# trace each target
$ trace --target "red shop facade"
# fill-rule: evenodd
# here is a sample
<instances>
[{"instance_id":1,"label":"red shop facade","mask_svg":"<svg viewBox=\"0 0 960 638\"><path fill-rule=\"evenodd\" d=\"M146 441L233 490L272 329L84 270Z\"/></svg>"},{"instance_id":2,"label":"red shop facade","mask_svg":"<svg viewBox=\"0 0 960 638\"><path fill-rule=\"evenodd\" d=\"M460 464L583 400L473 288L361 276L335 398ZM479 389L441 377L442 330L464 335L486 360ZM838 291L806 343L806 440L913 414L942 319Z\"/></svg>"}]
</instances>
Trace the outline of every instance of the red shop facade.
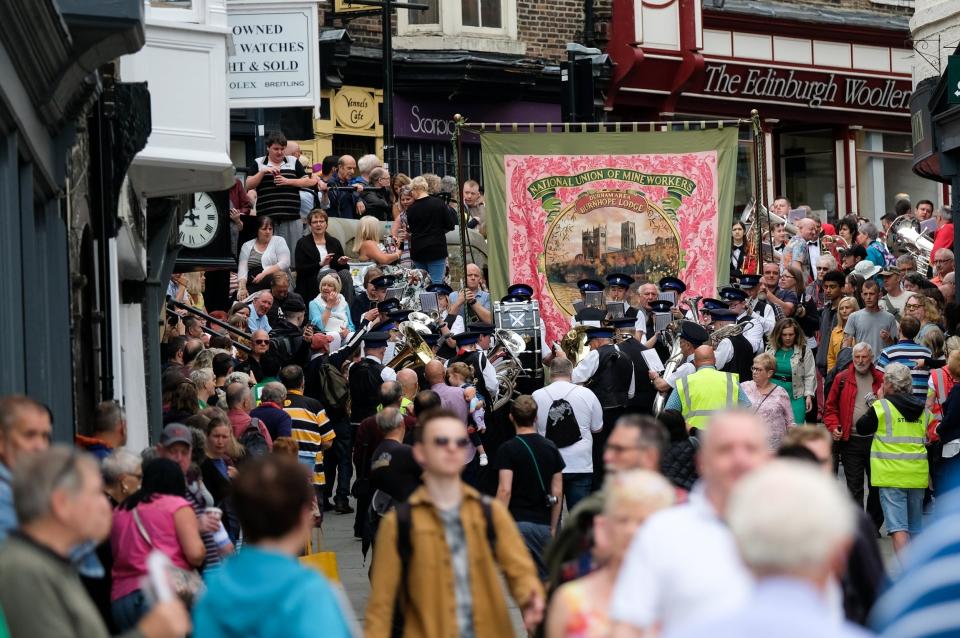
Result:
<instances>
[{"instance_id":1,"label":"red shop facade","mask_svg":"<svg viewBox=\"0 0 960 638\"><path fill-rule=\"evenodd\" d=\"M760 112L765 138L768 199L786 196L795 207L805 203L826 220L853 213L875 220L893 208L898 194L906 193L914 203L923 198L941 205L944 195L942 186L913 174L910 106L913 53L908 44L907 17L796 3L753 3L743 0L714 3L697 0L614 0L608 52L616 64L606 103L610 120L637 121L747 118L752 108ZM735 203L745 205L751 191L750 134L743 126Z\"/></svg>"}]
</instances>

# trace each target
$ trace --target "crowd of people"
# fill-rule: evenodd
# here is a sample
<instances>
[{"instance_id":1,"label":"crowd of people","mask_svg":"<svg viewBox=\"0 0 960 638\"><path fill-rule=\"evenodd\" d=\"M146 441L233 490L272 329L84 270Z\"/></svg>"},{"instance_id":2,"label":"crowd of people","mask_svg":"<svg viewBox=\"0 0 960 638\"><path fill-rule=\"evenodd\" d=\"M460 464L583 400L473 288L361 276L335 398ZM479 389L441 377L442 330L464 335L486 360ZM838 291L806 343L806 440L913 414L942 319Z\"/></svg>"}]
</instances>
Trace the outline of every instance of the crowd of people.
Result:
<instances>
[{"instance_id":1,"label":"crowd of people","mask_svg":"<svg viewBox=\"0 0 960 638\"><path fill-rule=\"evenodd\" d=\"M955 295L950 210L936 212L935 249L925 262L855 216L832 226L804 216L793 235L776 225L761 248L739 222L732 227L731 280L713 298L683 302L684 283L671 277L654 282L619 273L577 284L583 293L570 333L575 345L532 343L547 370L504 385L497 364L509 356L481 266L468 264L463 283L449 281L445 234L461 222L484 229L482 195L475 181L445 197L438 176L392 176L374 156L329 158L306 172L295 145L272 133L265 154L231 192L238 264L226 310L206 306L203 274L174 275L164 336L163 429L155 445L136 453L128 449L125 410L112 401L98 405L91 430L77 435L74 449L51 444L50 412L27 396L0 397L0 606L12 636L350 636L501 637L515 633L507 595L513 598L527 631L552 638L649 636L861 636L869 625L886 635L928 635L902 624L927 603L919 599L924 563L904 551L926 542L924 522L956 519L957 498L948 491L960 448L960 315ZM341 590L300 562L307 539L327 516L350 516L364 556L372 546L369 599L361 631ZM409 331L411 309L396 297L416 278L438 307L423 331ZM909 587L883 593L888 575L877 540L888 534ZM352 256L326 228L331 216L358 220ZM166 556L173 598L159 594L150 566L156 552ZM517 282L500 303L529 305L535 289ZM923 202L896 211L924 223L932 213ZM787 219L792 205L777 199L772 210ZM449 203L461 196L469 215L461 217ZM354 282L354 255L369 265Z\"/></svg>"}]
</instances>

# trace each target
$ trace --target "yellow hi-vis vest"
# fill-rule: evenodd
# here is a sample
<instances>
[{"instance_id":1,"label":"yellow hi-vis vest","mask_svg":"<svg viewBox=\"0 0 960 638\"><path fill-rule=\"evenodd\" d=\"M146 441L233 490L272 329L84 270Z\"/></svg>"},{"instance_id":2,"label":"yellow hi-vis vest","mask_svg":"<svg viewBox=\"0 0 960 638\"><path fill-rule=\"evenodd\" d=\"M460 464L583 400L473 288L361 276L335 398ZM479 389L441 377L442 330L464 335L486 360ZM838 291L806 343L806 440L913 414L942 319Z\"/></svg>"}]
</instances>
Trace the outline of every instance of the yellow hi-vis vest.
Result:
<instances>
[{"instance_id":1,"label":"yellow hi-vis vest","mask_svg":"<svg viewBox=\"0 0 960 638\"><path fill-rule=\"evenodd\" d=\"M680 379L677 386L682 412L688 428L696 427L703 431L712 415L717 411L735 408L739 403L739 389L738 376L732 373L722 372L711 367L701 369Z\"/></svg>"},{"instance_id":2,"label":"yellow hi-vis vest","mask_svg":"<svg viewBox=\"0 0 960 638\"><path fill-rule=\"evenodd\" d=\"M927 488L929 470L925 443L925 436L930 414L925 410L920 418L914 421L907 420L889 400L881 399L874 403L873 407L878 419L878 428L873 440L870 454L871 484L876 487L913 488Z\"/></svg>"}]
</instances>

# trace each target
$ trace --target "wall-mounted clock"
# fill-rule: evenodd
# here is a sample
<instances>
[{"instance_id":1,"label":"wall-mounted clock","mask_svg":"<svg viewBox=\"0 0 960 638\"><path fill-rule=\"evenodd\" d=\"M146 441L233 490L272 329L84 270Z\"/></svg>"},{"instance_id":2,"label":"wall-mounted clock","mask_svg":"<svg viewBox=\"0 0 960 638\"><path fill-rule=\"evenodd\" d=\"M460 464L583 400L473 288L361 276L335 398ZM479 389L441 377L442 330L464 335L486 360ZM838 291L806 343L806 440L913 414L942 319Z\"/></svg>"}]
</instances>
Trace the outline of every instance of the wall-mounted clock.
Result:
<instances>
[{"instance_id":1,"label":"wall-mounted clock","mask_svg":"<svg viewBox=\"0 0 960 638\"><path fill-rule=\"evenodd\" d=\"M213 192L200 192L192 195L190 208L184 212L178 231L180 249L174 271L181 272L200 270L236 269L236 261L231 240L229 210L229 190Z\"/></svg>"},{"instance_id":2,"label":"wall-mounted clock","mask_svg":"<svg viewBox=\"0 0 960 638\"><path fill-rule=\"evenodd\" d=\"M210 194L203 192L193 194L193 207L185 213L183 220L179 228L179 240L182 247L190 249L199 249L207 246L215 239L220 223L220 215L219 210Z\"/></svg>"}]
</instances>

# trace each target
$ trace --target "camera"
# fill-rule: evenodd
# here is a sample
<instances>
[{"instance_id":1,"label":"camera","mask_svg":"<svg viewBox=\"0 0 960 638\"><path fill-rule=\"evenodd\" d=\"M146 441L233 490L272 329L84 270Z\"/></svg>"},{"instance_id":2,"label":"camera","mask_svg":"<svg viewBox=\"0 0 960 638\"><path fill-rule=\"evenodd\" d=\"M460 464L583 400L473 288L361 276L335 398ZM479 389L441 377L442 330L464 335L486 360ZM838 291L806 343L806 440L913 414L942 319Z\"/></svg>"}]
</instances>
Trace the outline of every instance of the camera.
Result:
<instances>
[{"instance_id":1,"label":"camera","mask_svg":"<svg viewBox=\"0 0 960 638\"><path fill-rule=\"evenodd\" d=\"M545 501L547 508L551 508L559 502L559 500L557 496L549 493L545 495Z\"/></svg>"}]
</instances>

